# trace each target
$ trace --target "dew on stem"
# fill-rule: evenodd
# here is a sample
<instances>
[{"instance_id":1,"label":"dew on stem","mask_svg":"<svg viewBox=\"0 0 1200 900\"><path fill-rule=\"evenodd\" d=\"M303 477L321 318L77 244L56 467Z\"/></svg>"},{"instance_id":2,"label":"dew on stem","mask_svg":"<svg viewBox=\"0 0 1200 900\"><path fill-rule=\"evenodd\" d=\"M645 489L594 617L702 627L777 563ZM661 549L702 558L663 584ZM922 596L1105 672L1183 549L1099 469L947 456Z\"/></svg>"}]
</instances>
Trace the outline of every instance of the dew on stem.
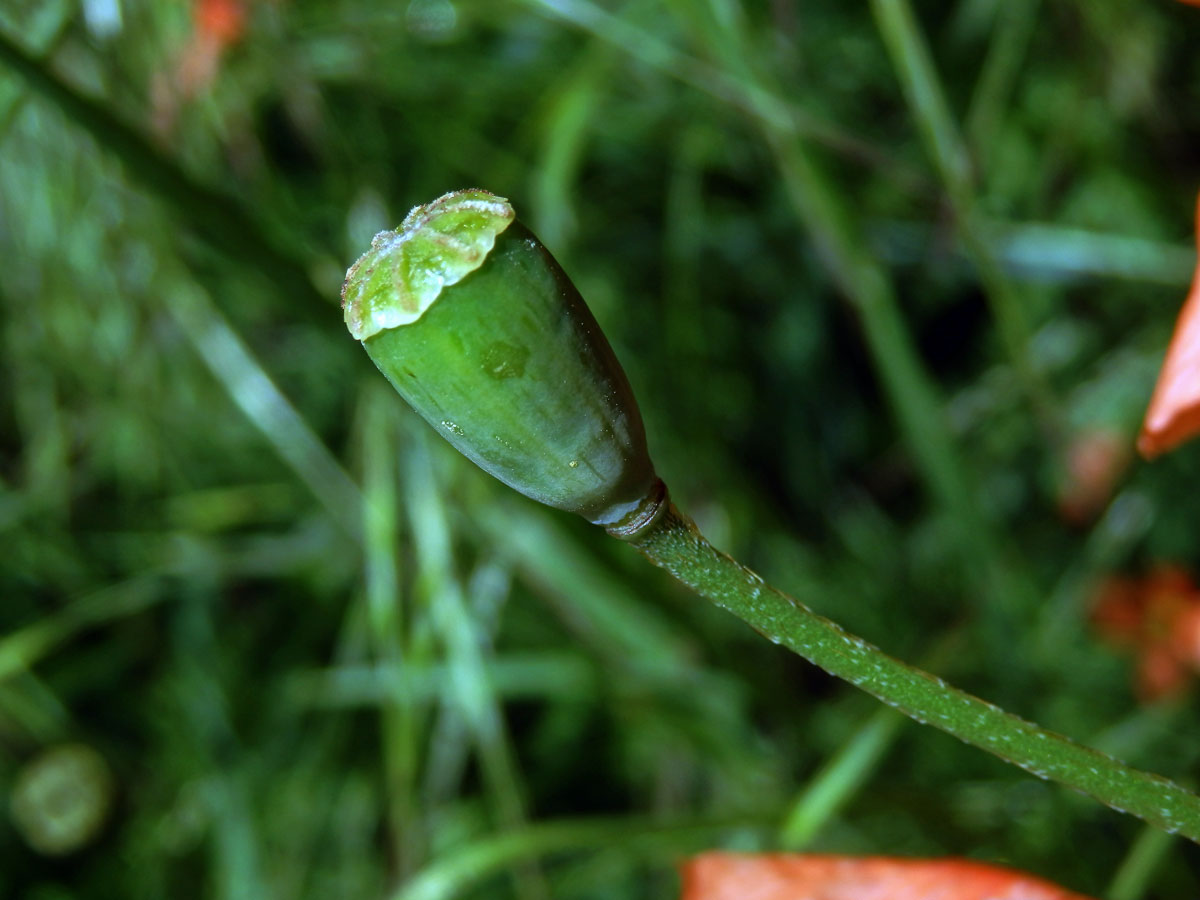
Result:
<instances>
[{"instance_id":1,"label":"dew on stem","mask_svg":"<svg viewBox=\"0 0 1200 900\"><path fill-rule=\"evenodd\" d=\"M742 619L771 642L778 643L922 723L931 725L1039 776L1087 793L1111 807L1200 842L1200 797L1158 776L1131 769L1116 760L1027 722L890 656L769 585L761 577L712 546L671 500L649 457L641 417L625 374L582 298L548 251L518 222L508 201L475 189L449 194L411 212L400 229L377 236L369 251L350 269L343 292L347 326L398 392L453 445L488 472L533 499L581 515L628 542L681 583Z\"/></svg>"}]
</instances>

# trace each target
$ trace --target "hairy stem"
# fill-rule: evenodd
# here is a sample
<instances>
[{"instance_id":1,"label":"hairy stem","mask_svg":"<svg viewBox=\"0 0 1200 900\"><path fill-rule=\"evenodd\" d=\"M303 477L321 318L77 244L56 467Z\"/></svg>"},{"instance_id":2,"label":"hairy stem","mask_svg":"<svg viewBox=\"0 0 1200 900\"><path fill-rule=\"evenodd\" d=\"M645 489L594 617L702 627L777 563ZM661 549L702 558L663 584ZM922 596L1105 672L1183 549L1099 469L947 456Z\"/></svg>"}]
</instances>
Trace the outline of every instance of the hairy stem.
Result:
<instances>
[{"instance_id":1,"label":"hairy stem","mask_svg":"<svg viewBox=\"0 0 1200 900\"><path fill-rule=\"evenodd\" d=\"M1160 828L1200 843L1200 797L1159 776L1135 770L1108 756L1043 729L945 683L941 679L891 657L764 582L761 577L713 547L672 503L658 521L630 541L648 558L688 587L744 620L772 642L782 644L829 673L851 683L921 723L931 725L1041 777L1078 790L1115 809L1132 814Z\"/></svg>"}]
</instances>

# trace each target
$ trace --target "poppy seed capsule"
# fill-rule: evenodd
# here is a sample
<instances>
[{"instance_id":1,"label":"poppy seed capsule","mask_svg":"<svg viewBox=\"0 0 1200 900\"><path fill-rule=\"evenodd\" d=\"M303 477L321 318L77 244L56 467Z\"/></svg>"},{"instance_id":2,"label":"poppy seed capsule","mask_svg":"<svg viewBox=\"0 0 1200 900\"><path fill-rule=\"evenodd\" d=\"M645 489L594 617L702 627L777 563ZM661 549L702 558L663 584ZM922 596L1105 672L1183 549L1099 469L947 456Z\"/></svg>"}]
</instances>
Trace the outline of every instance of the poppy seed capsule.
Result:
<instances>
[{"instance_id":1,"label":"poppy seed capsule","mask_svg":"<svg viewBox=\"0 0 1200 900\"><path fill-rule=\"evenodd\" d=\"M464 190L446 195L411 212L398 230L377 234L369 250L350 269L341 295L347 327L403 398L452 445L487 472L534 500L579 514L623 537L647 528L664 506L664 491L648 455L642 420L627 380L606 339L573 284L538 239L517 222L508 201L481 190Z\"/></svg>"}]
</instances>

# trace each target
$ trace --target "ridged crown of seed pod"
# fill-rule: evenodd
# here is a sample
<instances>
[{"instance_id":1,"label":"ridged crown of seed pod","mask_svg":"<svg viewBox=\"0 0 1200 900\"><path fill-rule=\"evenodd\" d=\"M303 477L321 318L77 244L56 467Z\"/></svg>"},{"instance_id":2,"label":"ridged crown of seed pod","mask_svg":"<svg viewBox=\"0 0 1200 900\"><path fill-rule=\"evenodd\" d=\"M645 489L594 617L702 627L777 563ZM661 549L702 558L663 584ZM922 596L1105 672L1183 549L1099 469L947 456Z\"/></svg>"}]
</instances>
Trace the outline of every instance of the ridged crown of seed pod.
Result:
<instances>
[{"instance_id":1,"label":"ridged crown of seed pod","mask_svg":"<svg viewBox=\"0 0 1200 900\"><path fill-rule=\"evenodd\" d=\"M647 452L643 424L627 380L608 343L573 284L540 241L517 221L509 201L479 189L452 192L412 211L397 230L377 234L370 249L349 270L342 294L346 325L385 376L416 411L461 452L491 474L535 500L579 514L618 533L644 521L648 511L662 505L662 489Z\"/></svg>"}]
</instances>

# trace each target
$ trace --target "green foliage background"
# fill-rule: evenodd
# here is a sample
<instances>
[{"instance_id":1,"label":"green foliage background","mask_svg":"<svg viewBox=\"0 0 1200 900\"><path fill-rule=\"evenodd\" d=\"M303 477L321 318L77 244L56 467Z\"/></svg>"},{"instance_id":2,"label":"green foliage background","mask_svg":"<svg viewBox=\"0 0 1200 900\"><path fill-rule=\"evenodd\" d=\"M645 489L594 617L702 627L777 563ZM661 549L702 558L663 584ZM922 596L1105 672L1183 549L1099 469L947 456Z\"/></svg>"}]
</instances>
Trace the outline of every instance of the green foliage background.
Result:
<instances>
[{"instance_id":1,"label":"green foliage background","mask_svg":"<svg viewBox=\"0 0 1200 900\"><path fill-rule=\"evenodd\" d=\"M11 0L0 11L0 799L0 896L38 898L674 897L677 860L707 847L972 857L1008 863L1112 900L1195 896L1200 890L1198 850L888 713L670 584L630 550L583 523L526 502L455 456L391 393L343 327L336 302L345 267L413 205L471 184L505 195L571 273L609 335L639 395L660 474L714 542L862 636L1048 727L1189 784L1200 760L1195 694L1142 705L1133 691L1132 661L1097 640L1087 621L1090 598L1106 575L1198 561L1197 450L1129 467L1083 522L1063 519L1071 443L1098 430L1131 445L1192 267L1193 206L1200 175L1200 9L1143 0L964 0L915 6L953 129L907 99L881 23L868 3L609 0L261 0L197 97L171 89L193 29L187 5ZM108 769L60 767L59 790L27 811L30 766L63 745L90 747ZM108 802L107 818L52 854L31 833ZM948 140L964 154L940 168L929 147Z\"/></svg>"}]
</instances>

